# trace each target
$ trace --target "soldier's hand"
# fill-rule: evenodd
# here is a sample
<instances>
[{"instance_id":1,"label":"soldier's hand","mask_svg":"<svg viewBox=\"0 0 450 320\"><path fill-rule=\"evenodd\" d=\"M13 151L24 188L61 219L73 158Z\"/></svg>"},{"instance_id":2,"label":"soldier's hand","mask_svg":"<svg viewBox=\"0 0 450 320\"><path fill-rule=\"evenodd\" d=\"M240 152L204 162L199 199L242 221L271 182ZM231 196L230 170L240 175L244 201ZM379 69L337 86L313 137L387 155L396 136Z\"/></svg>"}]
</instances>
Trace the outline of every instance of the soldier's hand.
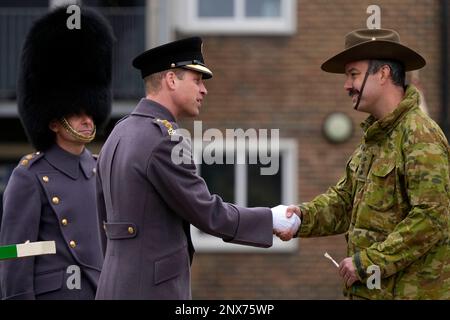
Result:
<instances>
[{"instance_id":1,"label":"soldier's hand","mask_svg":"<svg viewBox=\"0 0 450 320\"><path fill-rule=\"evenodd\" d=\"M290 231L286 231L282 232L283 231L274 230L274 232L273 233L279 238L284 241L288 241L292 239L295 233L295 232Z\"/></svg>"},{"instance_id":2,"label":"soldier's hand","mask_svg":"<svg viewBox=\"0 0 450 320\"><path fill-rule=\"evenodd\" d=\"M352 257L347 257L340 262L339 267L339 273L341 277L342 277L347 288L348 288L354 283L359 280L358 278L356 269L353 263L353 261Z\"/></svg>"},{"instance_id":3,"label":"soldier's hand","mask_svg":"<svg viewBox=\"0 0 450 320\"><path fill-rule=\"evenodd\" d=\"M301 210L298 206L292 205L291 205L287 207L286 211L286 215L289 219L293 214L296 214L301 220L302 218L302 214Z\"/></svg>"}]
</instances>

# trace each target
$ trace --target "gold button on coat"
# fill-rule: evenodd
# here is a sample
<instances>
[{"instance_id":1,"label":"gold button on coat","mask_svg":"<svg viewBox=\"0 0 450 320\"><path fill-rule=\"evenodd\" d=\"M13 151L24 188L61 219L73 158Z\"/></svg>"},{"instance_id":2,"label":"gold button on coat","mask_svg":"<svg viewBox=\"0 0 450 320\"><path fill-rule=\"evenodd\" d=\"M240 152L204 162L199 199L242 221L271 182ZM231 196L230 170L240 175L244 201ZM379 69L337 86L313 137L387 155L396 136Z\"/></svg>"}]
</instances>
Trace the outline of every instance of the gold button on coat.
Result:
<instances>
[{"instance_id":1,"label":"gold button on coat","mask_svg":"<svg viewBox=\"0 0 450 320\"><path fill-rule=\"evenodd\" d=\"M60 200L59 198L55 196L55 197L52 198L52 203L55 204L59 204Z\"/></svg>"},{"instance_id":2,"label":"gold button on coat","mask_svg":"<svg viewBox=\"0 0 450 320\"><path fill-rule=\"evenodd\" d=\"M64 217L61 221L61 223L64 227L65 226L68 224L68 220L65 218Z\"/></svg>"},{"instance_id":3,"label":"gold button on coat","mask_svg":"<svg viewBox=\"0 0 450 320\"><path fill-rule=\"evenodd\" d=\"M130 226L129 228L128 226L128 232L129 234L133 234L134 232L134 228Z\"/></svg>"},{"instance_id":4,"label":"gold button on coat","mask_svg":"<svg viewBox=\"0 0 450 320\"><path fill-rule=\"evenodd\" d=\"M25 166L26 165L28 164L29 160L25 159L21 161L21 165Z\"/></svg>"},{"instance_id":5,"label":"gold button on coat","mask_svg":"<svg viewBox=\"0 0 450 320\"><path fill-rule=\"evenodd\" d=\"M69 244L71 248L75 248L76 246L76 242L73 240L72 239L69 243Z\"/></svg>"},{"instance_id":6,"label":"gold button on coat","mask_svg":"<svg viewBox=\"0 0 450 320\"><path fill-rule=\"evenodd\" d=\"M45 183L49 182L49 177L47 176L43 176L42 179Z\"/></svg>"}]
</instances>

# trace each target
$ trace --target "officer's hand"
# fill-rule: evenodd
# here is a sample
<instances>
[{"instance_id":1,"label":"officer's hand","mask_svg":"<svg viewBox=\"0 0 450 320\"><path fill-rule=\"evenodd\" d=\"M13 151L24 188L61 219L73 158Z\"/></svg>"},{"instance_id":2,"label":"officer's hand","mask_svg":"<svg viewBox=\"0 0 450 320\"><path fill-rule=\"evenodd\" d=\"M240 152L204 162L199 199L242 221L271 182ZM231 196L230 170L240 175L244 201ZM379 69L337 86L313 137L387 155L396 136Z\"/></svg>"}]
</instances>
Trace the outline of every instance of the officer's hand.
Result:
<instances>
[{"instance_id":1,"label":"officer's hand","mask_svg":"<svg viewBox=\"0 0 450 320\"><path fill-rule=\"evenodd\" d=\"M296 215L300 218L300 222L299 227L301 223L302 214L300 208L294 205L291 205L287 207L286 212L286 217L290 218L291 217L295 214ZM275 232L275 233L281 240L286 241L291 240L298 230L298 227L297 230L294 232Z\"/></svg>"},{"instance_id":2,"label":"officer's hand","mask_svg":"<svg viewBox=\"0 0 450 320\"><path fill-rule=\"evenodd\" d=\"M358 278L356 269L353 263L353 261L352 257L347 257L340 262L339 267L339 273L341 277L342 277L347 288L348 288L355 282L359 280Z\"/></svg>"},{"instance_id":3,"label":"officer's hand","mask_svg":"<svg viewBox=\"0 0 450 320\"><path fill-rule=\"evenodd\" d=\"M279 205L279 206L272 208L273 222L273 233L277 235L281 240L286 241L290 240L295 234L298 230L300 226L301 222L297 215L291 215L291 217L287 217L287 206L283 205Z\"/></svg>"}]
</instances>

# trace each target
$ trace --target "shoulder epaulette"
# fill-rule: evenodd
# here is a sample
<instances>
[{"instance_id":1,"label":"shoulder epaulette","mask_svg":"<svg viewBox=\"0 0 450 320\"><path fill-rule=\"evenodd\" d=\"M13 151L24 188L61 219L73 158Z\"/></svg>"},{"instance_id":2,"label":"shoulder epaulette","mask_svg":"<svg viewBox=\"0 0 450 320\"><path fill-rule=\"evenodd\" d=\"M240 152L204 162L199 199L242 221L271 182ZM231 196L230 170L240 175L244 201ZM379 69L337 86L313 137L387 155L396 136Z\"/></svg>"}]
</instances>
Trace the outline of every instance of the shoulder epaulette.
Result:
<instances>
[{"instance_id":1,"label":"shoulder epaulette","mask_svg":"<svg viewBox=\"0 0 450 320\"><path fill-rule=\"evenodd\" d=\"M173 127L172 123L171 123L167 120L157 118L152 121L155 123L161 128L163 132L167 132L169 135L173 135L175 133L175 129Z\"/></svg>"},{"instance_id":2,"label":"shoulder epaulette","mask_svg":"<svg viewBox=\"0 0 450 320\"><path fill-rule=\"evenodd\" d=\"M43 152L37 151L38 152L31 153L26 155L21 158L20 163L19 161L20 166L28 167L32 165L35 161L41 158L44 154Z\"/></svg>"}]
</instances>

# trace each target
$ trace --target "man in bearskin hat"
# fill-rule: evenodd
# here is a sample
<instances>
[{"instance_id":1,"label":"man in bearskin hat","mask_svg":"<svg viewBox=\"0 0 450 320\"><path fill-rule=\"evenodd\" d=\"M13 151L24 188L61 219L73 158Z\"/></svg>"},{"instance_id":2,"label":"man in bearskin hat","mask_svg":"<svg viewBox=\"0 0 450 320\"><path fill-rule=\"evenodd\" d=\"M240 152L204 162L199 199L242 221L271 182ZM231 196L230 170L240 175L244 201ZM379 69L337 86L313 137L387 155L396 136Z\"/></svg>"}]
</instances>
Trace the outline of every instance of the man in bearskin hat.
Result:
<instances>
[{"instance_id":1,"label":"man in bearskin hat","mask_svg":"<svg viewBox=\"0 0 450 320\"><path fill-rule=\"evenodd\" d=\"M47 255L0 262L1 295L3 299L94 299L103 260L98 235L98 223L96 213L95 189L96 159L85 146L94 139L97 127L101 127L106 121L111 111L111 73L113 36L111 28L104 18L92 10L81 8L80 28L69 29L66 22L70 16L62 6L54 10L35 22L26 39L22 52L18 85L18 104L19 114L29 139L37 151L22 158L12 174L4 194L4 207L0 235L0 245L49 240L56 241L56 255Z\"/></svg>"},{"instance_id":2,"label":"man in bearskin hat","mask_svg":"<svg viewBox=\"0 0 450 320\"><path fill-rule=\"evenodd\" d=\"M361 29L347 33L345 40L345 49L322 64L322 69L327 72L345 75L344 88L350 96L354 110L371 114L361 125L364 133L361 143L349 159L342 179L325 193L308 202L288 208L302 217L302 224L296 236L303 237L314 237L345 233L348 244L346 257L340 262L339 273L345 286L344 293L351 299L450 299L450 209L449 146L446 138L439 126L420 109L420 94L414 86L405 84L405 72L425 67L425 59L418 53L401 43L399 34L393 29ZM290 235L280 235L285 241Z\"/></svg>"}]
</instances>

